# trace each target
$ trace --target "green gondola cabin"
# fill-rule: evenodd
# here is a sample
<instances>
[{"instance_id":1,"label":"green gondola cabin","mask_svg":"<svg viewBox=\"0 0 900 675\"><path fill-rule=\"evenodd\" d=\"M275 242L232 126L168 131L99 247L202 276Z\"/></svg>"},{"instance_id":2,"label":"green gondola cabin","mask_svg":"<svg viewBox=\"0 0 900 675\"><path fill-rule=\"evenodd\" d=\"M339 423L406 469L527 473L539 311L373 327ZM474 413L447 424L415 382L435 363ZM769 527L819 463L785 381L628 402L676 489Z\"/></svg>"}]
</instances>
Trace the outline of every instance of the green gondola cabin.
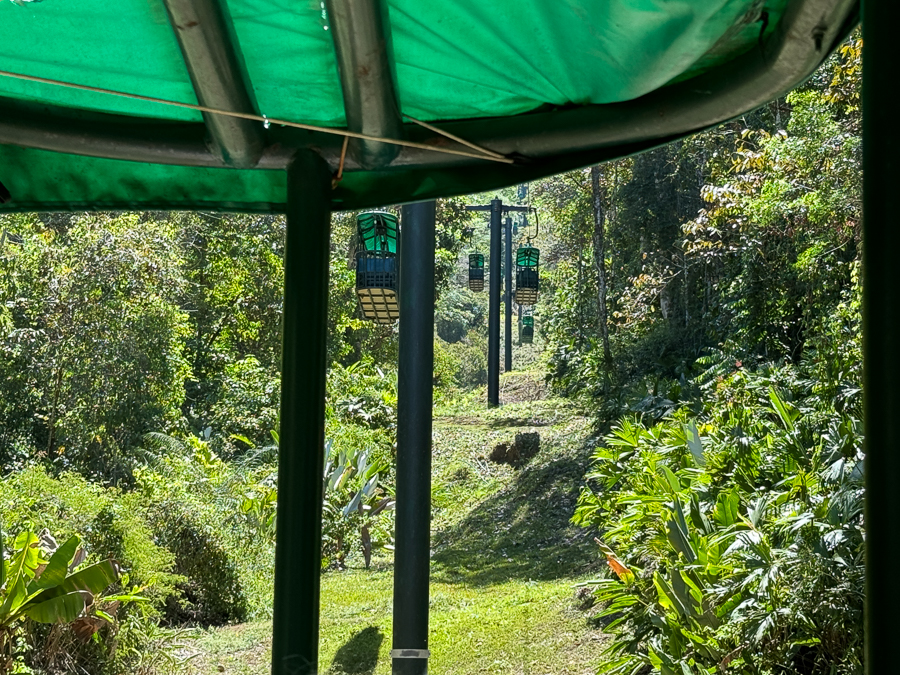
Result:
<instances>
[{"instance_id":1,"label":"green gondola cabin","mask_svg":"<svg viewBox=\"0 0 900 675\"><path fill-rule=\"evenodd\" d=\"M381 324L391 324L399 318L399 302L398 298L399 282L398 250L399 232L398 220L395 215L385 212L368 212L360 214L357 218L358 245L356 257L356 287L361 309L365 318Z\"/></svg>"},{"instance_id":2,"label":"green gondola cabin","mask_svg":"<svg viewBox=\"0 0 900 675\"><path fill-rule=\"evenodd\" d=\"M520 344L529 344L533 343L534 329L534 316L524 316L521 321Z\"/></svg>"},{"instance_id":3,"label":"green gondola cabin","mask_svg":"<svg viewBox=\"0 0 900 675\"><path fill-rule=\"evenodd\" d=\"M538 277L539 267L539 249L528 243L519 247L516 253L516 281L515 302L520 305L533 305L537 302L539 285Z\"/></svg>"},{"instance_id":4,"label":"green gondola cabin","mask_svg":"<svg viewBox=\"0 0 900 675\"><path fill-rule=\"evenodd\" d=\"M473 253L469 255L468 282L468 286L470 290L478 292L484 290L484 255L479 253Z\"/></svg>"}]
</instances>

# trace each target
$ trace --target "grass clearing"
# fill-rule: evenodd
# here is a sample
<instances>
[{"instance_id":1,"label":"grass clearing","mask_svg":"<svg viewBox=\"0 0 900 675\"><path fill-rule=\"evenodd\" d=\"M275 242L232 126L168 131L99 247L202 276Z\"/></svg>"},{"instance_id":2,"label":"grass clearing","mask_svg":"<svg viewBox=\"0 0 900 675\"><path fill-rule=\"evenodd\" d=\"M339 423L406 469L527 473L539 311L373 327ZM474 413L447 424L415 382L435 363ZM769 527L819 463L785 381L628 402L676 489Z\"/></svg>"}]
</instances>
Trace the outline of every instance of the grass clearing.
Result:
<instances>
[{"instance_id":1,"label":"grass clearing","mask_svg":"<svg viewBox=\"0 0 900 675\"><path fill-rule=\"evenodd\" d=\"M567 401L541 399L512 402L498 409L486 410L482 400L469 397L437 410L434 424L433 531L430 637L430 673L462 675L485 673L536 675L594 673L606 638L587 623L592 611L577 607L574 585L593 577L602 565L588 533L569 524L590 452L590 426ZM322 575L320 671L338 675L390 673L393 574L389 558L378 558L370 571L351 559L351 569ZM261 675L269 672L271 622L263 621L202 632L190 647L196 654L186 674L201 675L222 672L237 675ZM538 434L533 456L514 465L490 460L496 445L516 443L517 434ZM507 389L532 394L542 385L526 374L513 373L503 378Z\"/></svg>"},{"instance_id":2,"label":"grass clearing","mask_svg":"<svg viewBox=\"0 0 900 675\"><path fill-rule=\"evenodd\" d=\"M587 674L595 672L605 640L601 634L587 626L587 613L577 608L573 586L578 580L567 578L553 581L515 580L484 586L435 581L431 588L431 615L430 628L432 656L429 672L461 674L487 673L510 674ZM391 671L391 614L393 579L391 570L349 570L323 576L320 654L320 670L334 675L388 675ZM270 672L270 621L263 621L202 632L187 649L197 654L186 672L201 675L224 672L234 675L262 675Z\"/></svg>"}]
</instances>

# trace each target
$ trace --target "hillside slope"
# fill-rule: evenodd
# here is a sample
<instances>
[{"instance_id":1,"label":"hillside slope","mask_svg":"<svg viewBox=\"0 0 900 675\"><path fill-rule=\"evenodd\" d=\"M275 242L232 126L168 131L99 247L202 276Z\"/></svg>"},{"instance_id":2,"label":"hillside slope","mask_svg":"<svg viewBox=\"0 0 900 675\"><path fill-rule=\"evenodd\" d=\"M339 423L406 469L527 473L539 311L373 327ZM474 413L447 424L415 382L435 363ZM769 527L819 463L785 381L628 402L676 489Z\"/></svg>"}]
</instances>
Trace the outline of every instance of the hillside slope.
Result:
<instances>
[{"instance_id":1,"label":"hillside slope","mask_svg":"<svg viewBox=\"0 0 900 675\"><path fill-rule=\"evenodd\" d=\"M590 452L589 422L565 400L548 399L536 375L511 373L501 383L502 408L487 411L478 392L436 409L434 424L431 651L430 673L461 675L480 673L588 674L595 672L606 639L588 624L590 613L575 586L595 574L602 564L589 534L569 524ZM367 571L354 559L347 570L322 575L321 672L382 675L390 673L392 576L391 558L381 557ZM186 649L195 655L183 672L193 674L222 672L246 675L268 673L270 621L205 631Z\"/></svg>"}]
</instances>

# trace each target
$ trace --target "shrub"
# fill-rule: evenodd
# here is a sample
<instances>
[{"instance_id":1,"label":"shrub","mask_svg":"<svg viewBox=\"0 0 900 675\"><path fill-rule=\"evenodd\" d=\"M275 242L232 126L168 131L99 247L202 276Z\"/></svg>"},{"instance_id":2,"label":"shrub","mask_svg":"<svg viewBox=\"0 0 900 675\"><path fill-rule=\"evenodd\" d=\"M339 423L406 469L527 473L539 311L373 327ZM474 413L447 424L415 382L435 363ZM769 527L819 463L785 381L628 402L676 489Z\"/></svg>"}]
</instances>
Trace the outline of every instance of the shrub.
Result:
<instances>
[{"instance_id":1,"label":"shrub","mask_svg":"<svg viewBox=\"0 0 900 675\"><path fill-rule=\"evenodd\" d=\"M67 672L89 672L99 675L108 673L139 672L143 665L164 658L160 650L171 649L172 645L153 637L164 599L174 593L180 578L173 570L174 555L155 541L147 507L140 495L90 483L78 474L64 473L54 478L41 466L30 466L3 479L4 490L0 492L0 527L13 538L23 533L50 530L62 542L77 534L81 538L89 561L116 560L120 577L109 590L113 593L127 593L136 587L150 601L121 605L115 613L115 625L101 626L98 639L86 642L66 626L48 626L27 622L21 645L35 667L49 668L58 667Z\"/></svg>"},{"instance_id":2,"label":"shrub","mask_svg":"<svg viewBox=\"0 0 900 675\"><path fill-rule=\"evenodd\" d=\"M186 579L178 585L182 597L171 595L167 598L165 609L166 620L174 624L192 623L207 626L246 621L250 613L250 604L244 590L234 553L225 537L186 507L169 502L159 506L156 523L160 542L175 554L175 570Z\"/></svg>"},{"instance_id":3,"label":"shrub","mask_svg":"<svg viewBox=\"0 0 900 675\"><path fill-rule=\"evenodd\" d=\"M436 397L444 396L457 385L457 375L462 366L459 357L451 351L449 344L439 338L434 339L434 361L433 384Z\"/></svg>"},{"instance_id":4,"label":"shrub","mask_svg":"<svg viewBox=\"0 0 900 675\"><path fill-rule=\"evenodd\" d=\"M210 625L244 620L254 613L267 611L271 596L271 567L274 555L273 543L267 533L261 530L266 524L242 512L242 505L259 485L273 483L274 467L265 461L271 454L271 447L249 453L239 462L225 463L213 453L208 442L195 438L183 441L154 433L145 439L151 461L148 467L135 473L142 499L152 504L150 517L157 540L175 554L174 569L186 578L180 586L182 597L169 599L165 608L168 620L174 622L185 620Z\"/></svg>"},{"instance_id":5,"label":"shrub","mask_svg":"<svg viewBox=\"0 0 900 675\"><path fill-rule=\"evenodd\" d=\"M393 511L395 503L392 485L384 484L389 474L390 464L373 456L370 450L351 447L343 449L329 441L327 445L323 481L323 498L322 561L323 569L332 566L343 569L348 555L356 549L361 553L367 569L370 565L372 550L380 548L393 548Z\"/></svg>"},{"instance_id":6,"label":"shrub","mask_svg":"<svg viewBox=\"0 0 900 675\"><path fill-rule=\"evenodd\" d=\"M601 672L631 673L650 668L664 672L712 672L766 675L775 672L854 674L861 672L862 652L863 546L861 437L859 421L834 411L833 402L815 395L811 381L790 367L768 368L752 373L740 369L714 379L707 406L699 417L682 410L656 424L648 425L635 418L621 420L596 453L594 469L580 498L574 521L596 529L605 541L597 540L611 570L609 578L589 582L602 606L599 618L616 637Z\"/></svg>"},{"instance_id":7,"label":"shrub","mask_svg":"<svg viewBox=\"0 0 900 675\"><path fill-rule=\"evenodd\" d=\"M155 606L161 605L164 600L175 592L176 585L183 581L178 574L173 572L175 565L175 557L171 551L158 543L148 522L146 510L139 494L123 494L116 500L104 505L84 531L86 545L99 556L119 561L129 583L145 589L142 593L154 601Z\"/></svg>"},{"instance_id":8,"label":"shrub","mask_svg":"<svg viewBox=\"0 0 900 675\"><path fill-rule=\"evenodd\" d=\"M63 540L77 534L83 538L85 548L94 559L111 558L117 561L131 583L144 587L151 598L160 601L173 590L178 578L172 572L174 556L155 542L146 505L139 495L126 493L116 488L106 488L89 482L78 474L65 473L53 478L43 467L31 466L4 478L4 489L0 494L0 523L5 531L15 535L23 531L50 530Z\"/></svg>"},{"instance_id":9,"label":"shrub","mask_svg":"<svg viewBox=\"0 0 900 675\"><path fill-rule=\"evenodd\" d=\"M446 345L446 350L457 366L454 375L456 383L459 387L467 389L484 385L487 381L487 342L483 335L475 331L471 331L464 340Z\"/></svg>"},{"instance_id":10,"label":"shrub","mask_svg":"<svg viewBox=\"0 0 900 675\"><path fill-rule=\"evenodd\" d=\"M327 386L327 415L339 422L361 425L373 429L394 429L396 425L397 387L397 374L394 370L383 371L369 356L361 361L345 367L335 363L329 368Z\"/></svg>"}]
</instances>

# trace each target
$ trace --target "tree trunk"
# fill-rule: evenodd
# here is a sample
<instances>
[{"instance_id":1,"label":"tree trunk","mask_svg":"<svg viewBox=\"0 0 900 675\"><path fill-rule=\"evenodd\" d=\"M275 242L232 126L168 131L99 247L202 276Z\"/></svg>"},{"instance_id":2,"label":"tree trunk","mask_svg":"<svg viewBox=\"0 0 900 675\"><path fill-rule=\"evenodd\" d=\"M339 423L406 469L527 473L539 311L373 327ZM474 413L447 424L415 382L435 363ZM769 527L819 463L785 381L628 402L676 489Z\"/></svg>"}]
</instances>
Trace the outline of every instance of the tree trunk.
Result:
<instances>
[{"instance_id":1,"label":"tree trunk","mask_svg":"<svg viewBox=\"0 0 900 675\"><path fill-rule=\"evenodd\" d=\"M605 258L605 235L604 228L606 215L603 204L605 195L601 190L600 179L600 166L591 166L591 191L594 223L593 236L594 261L598 279L598 320L603 347L604 357L609 366L612 362L612 357L609 342L607 319L607 280Z\"/></svg>"}]
</instances>

